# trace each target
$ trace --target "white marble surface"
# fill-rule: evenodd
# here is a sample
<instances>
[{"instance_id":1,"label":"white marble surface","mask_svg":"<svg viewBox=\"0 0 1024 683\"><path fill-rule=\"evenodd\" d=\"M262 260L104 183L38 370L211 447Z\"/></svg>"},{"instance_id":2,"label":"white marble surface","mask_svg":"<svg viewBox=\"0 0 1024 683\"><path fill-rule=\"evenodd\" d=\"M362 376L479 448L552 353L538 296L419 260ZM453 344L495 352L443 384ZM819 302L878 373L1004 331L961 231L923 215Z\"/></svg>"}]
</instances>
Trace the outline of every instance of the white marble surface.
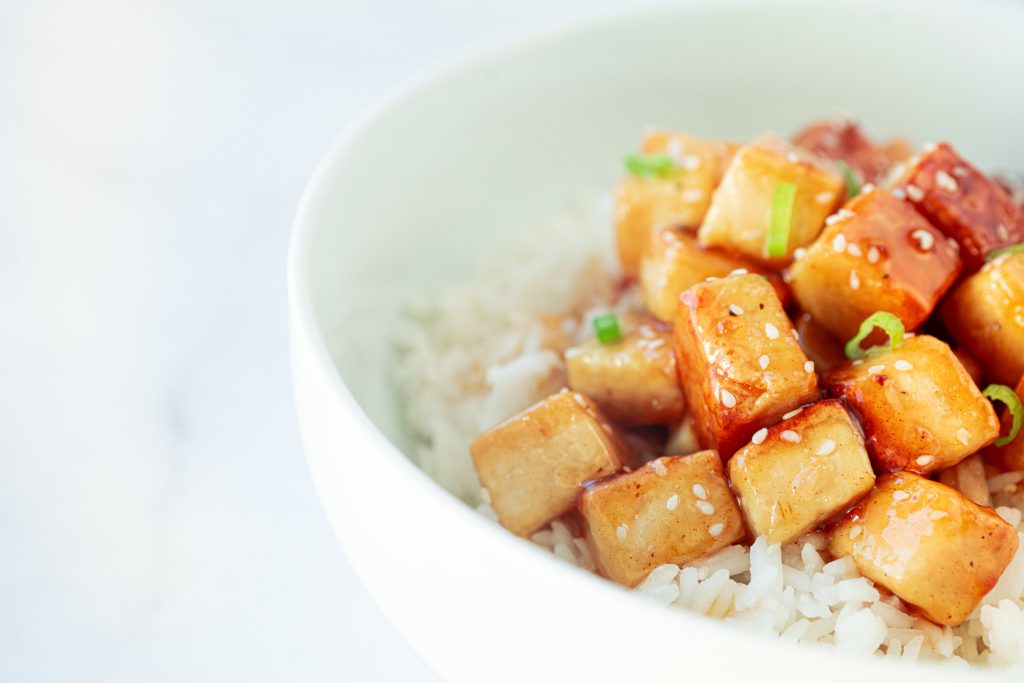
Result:
<instances>
[{"instance_id":1,"label":"white marble surface","mask_svg":"<svg viewBox=\"0 0 1024 683\"><path fill-rule=\"evenodd\" d=\"M305 469L291 408L286 339L285 253L289 222L304 182L329 143L360 110L423 67L461 48L623 5L623 0L422 1L100 0L96 2L10 0L0 3L0 412L0 681L435 681L361 590L324 520Z\"/></svg>"}]
</instances>

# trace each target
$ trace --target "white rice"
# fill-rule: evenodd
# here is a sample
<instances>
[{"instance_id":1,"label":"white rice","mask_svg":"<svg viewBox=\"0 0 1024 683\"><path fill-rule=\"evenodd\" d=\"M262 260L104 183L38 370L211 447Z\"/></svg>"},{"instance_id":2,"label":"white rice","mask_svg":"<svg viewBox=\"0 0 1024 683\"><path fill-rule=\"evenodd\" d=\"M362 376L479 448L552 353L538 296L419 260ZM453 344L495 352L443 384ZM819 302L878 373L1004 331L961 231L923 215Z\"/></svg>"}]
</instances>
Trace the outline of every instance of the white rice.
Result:
<instances>
[{"instance_id":1,"label":"white rice","mask_svg":"<svg viewBox=\"0 0 1024 683\"><path fill-rule=\"evenodd\" d=\"M609 235L610 205L605 201L524 231L514 243L484 264L475 276L417 303L402 331L397 375L406 406L406 418L417 440L414 458L429 475L493 520L494 516L481 491L467 451L470 443L479 433L552 393L564 384L563 353L567 344L590 335L590 317L614 307L619 311L639 305L633 297L615 298L616 271ZM936 660L952 666L987 665L1024 668L1024 529L1021 525L1024 491L1021 472L995 476L988 483L999 514L1018 529L1021 546L1001 579L965 623L955 628L941 627L910 614L898 597L881 594L848 557L826 562L823 535L814 532L789 545L769 545L760 537L749 547L735 545L683 567L658 566L634 591L663 605L685 608L787 640L906 660ZM595 566L585 541L557 520L531 539L562 559L592 572Z\"/></svg>"}]
</instances>

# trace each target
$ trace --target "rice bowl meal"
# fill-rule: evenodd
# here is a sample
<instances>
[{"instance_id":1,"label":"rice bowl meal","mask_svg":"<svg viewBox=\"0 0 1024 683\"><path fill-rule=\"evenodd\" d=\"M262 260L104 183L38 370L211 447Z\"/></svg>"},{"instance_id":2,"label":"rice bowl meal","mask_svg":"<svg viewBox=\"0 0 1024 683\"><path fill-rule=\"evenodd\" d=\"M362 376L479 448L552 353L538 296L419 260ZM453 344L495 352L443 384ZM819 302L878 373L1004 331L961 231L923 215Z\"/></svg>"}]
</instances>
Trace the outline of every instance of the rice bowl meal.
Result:
<instances>
[{"instance_id":1,"label":"rice bowl meal","mask_svg":"<svg viewBox=\"0 0 1024 683\"><path fill-rule=\"evenodd\" d=\"M836 118L807 125L789 140L765 135L743 144L658 131L647 134L638 153L629 155L613 200L599 198L551 221L526 229L472 277L412 303L401 333L398 371L406 419L418 438L414 459L432 478L511 532L660 604L691 610L781 639L900 659L1024 669L1024 435L1024 196L1012 181L986 175L945 142L914 149L905 141L873 142L851 120Z\"/></svg>"}]
</instances>

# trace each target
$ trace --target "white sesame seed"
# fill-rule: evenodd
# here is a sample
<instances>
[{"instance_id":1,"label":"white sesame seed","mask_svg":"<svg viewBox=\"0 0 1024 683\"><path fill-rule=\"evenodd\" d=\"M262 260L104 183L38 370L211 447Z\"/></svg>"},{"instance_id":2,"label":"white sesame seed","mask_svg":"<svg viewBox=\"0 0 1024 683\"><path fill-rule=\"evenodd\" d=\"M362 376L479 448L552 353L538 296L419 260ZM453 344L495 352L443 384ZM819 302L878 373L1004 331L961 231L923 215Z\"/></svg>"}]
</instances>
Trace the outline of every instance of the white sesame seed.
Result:
<instances>
[{"instance_id":1,"label":"white sesame seed","mask_svg":"<svg viewBox=\"0 0 1024 683\"><path fill-rule=\"evenodd\" d=\"M935 240L934 235L928 231L923 229L916 229L911 234L911 238L917 241L919 248L924 251L929 251L934 246Z\"/></svg>"},{"instance_id":2,"label":"white sesame seed","mask_svg":"<svg viewBox=\"0 0 1024 683\"><path fill-rule=\"evenodd\" d=\"M730 312L734 315L738 316L744 314L744 309L739 306L734 304L730 304L728 308Z\"/></svg>"},{"instance_id":3,"label":"white sesame seed","mask_svg":"<svg viewBox=\"0 0 1024 683\"><path fill-rule=\"evenodd\" d=\"M853 366L858 366L862 365L864 361L860 359L859 359L851 361Z\"/></svg>"},{"instance_id":4,"label":"white sesame seed","mask_svg":"<svg viewBox=\"0 0 1024 683\"><path fill-rule=\"evenodd\" d=\"M868 369L869 374L877 374L883 372L885 369L885 365L878 365L870 366Z\"/></svg>"},{"instance_id":5,"label":"white sesame seed","mask_svg":"<svg viewBox=\"0 0 1024 683\"><path fill-rule=\"evenodd\" d=\"M968 168L961 166L957 166L952 171L953 175L961 178L966 177L969 173Z\"/></svg>"},{"instance_id":6,"label":"white sesame seed","mask_svg":"<svg viewBox=\"0 0 1024 683\"><path fill-rule=\"evenodd\" d=\"M960 247L959 243L953 238L947 238L947 245L955 251L959 251Z\"/></svg>"},{"instance_id":7,"label":"white sesame seed","mask_svg":"<svg viewBox=\"0 0 1024 683\"><path fill-rule=\"evenodd\" d=\"M850 275L849 282L851 289L855 290L859 289L860 285L860 281L858 276L855 270L851 270Z\"/></svg>"},{"instance_id":8,"label":"white sesame seed","mask_svg":"<svg viewBox=\"0 0 1024 683\"><path fill-rule=\"evenodd\" d=\"M875 184L868 182L870 183L866 183L861 187L860 194L866 194L872 192L875 188Z\"/></svg>"},{"instance_id":9,"label":"white sesame seed","mask_svg":"<svg viewBox=\"0 0 1024 683\"><path fill-rule=\"evenodd\" d=\"M682 167L688 171L693 171L698 169L701 165L701 159L695 155L687 155L682 160Z\"/></svg>"},{"instance_id":10,"label":"white sesame seed","mask_svg":"<svg viewBox=\"0 0 1024 683\"><path fill-rule=\"evenodd\" d=\"M736 268L738 269L733 269L730 273L730 275L744 275L749 273L749 271L745 268Z\"/></svg>"},{"instance_id":11,"label":"white sesame seed","mask_svg":"<svg viewBox=\"0 0 1024 683\"><path fill-rule=\"evenodd\" d=\"M773 340L777 339L779 336L779 332L778 328L771 323L766 323L765 328L765 333L768 339Z\"/></svg>"},{"instance_id":12,"label":"white sesame seed","mask_svg":"<svg viewBox=\"0 0 1024 683\"><path fill-rule=\"evenodd\" d=\"M709 536L716 537L721 536L726 526L722 523L716 523L711 525L708 529Z\"/></svg>"},{"instance_id":13,"label":"white sesame seed","mask_svg":"<svg viewBox=\"0 0 1024 683\"><path fill-rule=\"evenodd\" d=\"M895 361L894 366L897 370L904 371L908 371L913 369L913 366L910 362L903 359L898 359L900 360Z\"/></svg>"},{"instance_id":14,"label":"white sesame seed","mask_svg":"<svg viewBox=\"0 0 1024 683\"><path fill-rule=\"evenodd\" d=\"M799 163L800 159L799 155L793 151L789 151L786 155L788 160L792 163Z\"/></svg>"},{"instance_id":15,"label":"white sesame seed","mask_svg":"<svg viewBox=\"0 0 1024 683\"><path fill-rule=\"evenodd\" d=\"M933 142L926 142L921 149L925 153L929 153L937 149L937 143ZM915 160L919 157L915 156Z\"/></svg>"},{"instance_id":16,"label":"white sesame seed","mask_svg":"<svg viewBox=\"0 0 1024 683\"><path fill-rule=\"evenodd\" d=\"M807 254L807 249L803 247L797 247L793 252L793 257L795 261L801 260Z\"/></svg>"},{"instance_id":17,"label":"white sesame seed","mask_svg":"<svg viewBox=\"0 0 1024 683\"><path fill-rule=\"evenodd\" d=\"M856 539L861 534L863 530L861 526L852 526L849 532L849 539L852 540Z\"/></svg>"},{"instance_id":18,"label":"white sesame seed","mask_svg":"<svg viewBox=\"0 0 1024 683\"><path fill-rule=\"evenodd\" d=\"M896 187L898 188L893 188L890 192L896 199L903 200L907 197L905 192L902 188Z\"/></svg>"},{"instance_id":19,"label":"white sesame seed","mask_svg":"<svg viewBox=\"0 0 1024 683\"><path fill-rule=\"evenodd\" d=\"M801 407L785 413L782 417L783 420L789 419L797 415L802 412L803 408Z\"/></svg>"},{"instance_id":20,"label":"white sesame seed","mask_svg":"<svg viewBox=\"0 0 1024 683\"><path fill-rule=\"evenodd\" d=\"M700 512L706 515L713 515L715 511L714 505L707 501L703 500L698 500L695 505Z\"/></svg>"},{"instance_id":21,"label":"white sesame seed","mask_svg":"<svg viewBox=\"0 0 1024 683\"><path fill-rule=\"evenodd\" d=\"M846 250L847 243L846 239L843 233L838 233L834 238L832 242L833 248L836 253L841 253Z\"/></svg>"},{"instance_id":22,"label":"white sesame seed","mask_svg":"<svg viewBox=\"0 0 1024 683\"><path fill-rule=\"evenodd\" d=\"M585 399L580 394L576 393L573 396L576 403L585 409L589 410L589 407Z\"/></svg>"},{"instance_id":23,"label":"white sesame seed","mask_svg":"<svg viewBox=\"0 0 1024 683\"><path fill-rule=\"evenodd\" d=\"M818 447L815 452L816 455L827 455L831 453L835 450L836 444L834 440L830 439L826 439Z\"/></svg>"},{"instance_id":24,"label":"white sesame seed","mask_svg":"<svg viewBox=\"0 0 1024 683\"><path fill-rule=\"evenodd\" d=\"M929 513L929 518L933 520L939 520L944 518L948 516L948 512L938 510L934 510Z\"/></svg>"},{"instance_id":25,"label":"white sesame seed","mask_svg":"<svg viewBox=\"0 0 1024 683\"><path fill-rule=\"evenodd\" d=\"M702 200L705 196L704 190L697 188L691 188L684 191L681 196L684 202L696 202Z\"/></svg>"},{"instance_id":26,"label":"white sesame seed","mask_svg":"<svg viewBox=\"0 0 1024 683\"><path fill-rule=\"evenodd\" d=\"M625 540L627 536L628 532L628 526L624 524L619 524L616 529L616 537L620 542Z\"/></svg>"},{"instance_id":27,"label":"white sesame seed","mask_svg":"<svg viewBox=\"0 0 1024 683\"><path fill-rule=\"evenodd\" d=\"M791 330L793 336L795 340L799 342L800 338L800 334L795 328Z\"/></svg>"},{"instance_id":28,"label":"white sesame seed","mask_svg":"<svg viewBox=\"0 0 1024 683\"><path fill-rule=\"evenodd\" d=\"M769 356L765 354L760 356L758 360L758 363L761 369L767 369L770 362Z\"/></svg>"},{"instance_id":29,"label":"white sesame seed","mask_svg":"<svg viewBox=\"0 0 1024 683\"><path fill-rule=\"evenodd\" d=\"M939 170L935 176L935 181L937 186L952 193L958 191L958 183L953 177L944 171Z\"/></svg>"},{"instance_id":30,"label":"white sesame seed","mask_svg":"<svg viewBox=\"0 0 1024 683\"><path fill-rule=\"evenodd\" d=\"M815 200L817 203L826 204L830 203L833 199L833 193L826 191L816 193Z\"/></svg>"},{"instance_id":31,"label":"white sesame seed","mask_svg":"<svg viewBox=\"0 0 1024 683\"><path fill-rule=\"evenodd\" d=\"M767 428L761 428L754 433L751 439L751 442L756 445L763 443L766 438L768 432Z\"/></svg>"},{"instance_id":32,"label":"white sesame seed","mask_svg":"<svg viewBox=\"0 0 1024 683\"><path fill-rule=\"evenodd\" d=\"M799 443L801 440L801 436L794 431L790 430L783 430L780 435L782 439L788 442L795 443Z\"/></svg>"},{"instance_id":33,"label":"white sesame seed","mask_svg":"<svg viewBox=\"0 0 1024 683\"><path fill-rule=\"evenodd\" d=\"M855 257L859 257L862 256L862 252L859 246L854 243L850 243L847 248L847 253Z\"/></svg>"},{"instance_id":34,"label":"white sesame seed","mask_svg":"<svg viewBox=\"0 0 1024 683\"><path fill-rule=\"evenodd\" d=\"M728 391L722 388L721 393L721 402L725 407L730 408L735 407L736 403L736 399L734 395Z\"/></svg>"},{"instance_id":35,"label":"white sesame seed","mask_svg":"<svg viewBox=\"0 0 1024 683\"><path fill-rule=\"evenodd\" d=\"M873 264L877 263L880 259L880 253L877 247L873 246L869 246L867 253L867 259L869 263Z\"/></svg>"},{"instance_id":36,"label":"white sesame seed","mask_svg":"<svg viewBox=\"0 0 1024 683\"><path fill-rule=\"evenodd\" d=\"M682 141L678 138L670 138L666 146L666 151L669 156L673 157L674 160L681 160L684 153L684 147Z\"/></svg>"},{"instance_id":37,"label":"white sesame seed","mask_svg":"<svg viewBox=\"0 0 1024 683\"><path fill-rule=\"evenodd\" d=\"M902 501L908 499L910 496L906 491L898 490L893 492L892 496L893 500L898 501Z\"/></svg>"},{"instance_id":38,"label":"white sesame seed","mask_svg":"<svg viewBox=\"0 0 1024 683\"><path fill-rule=\"evenodd\" d=\"M702 500L706 500L708 494L705 487L699 483L695 483L692 487L692 492L698 499Z\"/></svg>"},{"instance_id":39,"label":"white sesame seed","mask_svg":"<svg viewBox=\"0 0 1024 683\"><path fill-rule=\"evenodd\" d=\"M666 509L670 511L674 511L678 506L679 498L678 494L674 494L670 497L669 497L666 503Z\"/></svg>"},{"instance_id":40,"label":"white sesame seed","mask_svg":"<svg viewBox=\"0 0 1024 683\"><path fill-rule=\"evenodd\" d=\"M922 189L917 186L912 184L908 184L906 188L906 193L909 198L914 202L918 202L922 201L924 197L924 193Z\"/></svg>"},{"instance_id":41,"label":"white sesame seed","mask_svg":"<svg viewBox=\"0 0 1024 683\"><path fill-rule=\"evenodd\" d=\"M964 445L968 445L971 435L969 431L962 427L957 429L956 434L957 439Z\"/></svg>"},{"instance_id":42,"label":"white sesame seed","mask_svg":"<svg viewBox=\"0 0 1024 683\"><path fill-rule=\"evenodd\" d=\"M930 464L935 460L934 456L930 455L922 455L915 459L916 464L920 466L926 466Z\"/></svg>"},{"instance_id":43,"label":"white sesame seed","mask_svg":"<svg viewBox=\"0 0 1024 683\"><path fill-rule=\"evenodd\" d=\"M1000 239L1005 240L1009 240L1009 232L1007 228L1003 223L999 223L996 230L998 235Z\"/></svg>"},{"instance_id":44,"label":"white sesame seed","mask_svg":"<svg viewBox=\"0 0 1024 683\"><path fill-rule=\"evenodd\" d=\"M667 469L662 461L657 460L652 463L652 469L660 476L667 476Z\"/></svg>"},{"instance_id":45,"label":"white sesame seed","mask_svg":"<svg viewBox=\"0 0 1024 683\"><path fill-rule=\"evenodd\" d=\"M809 360L804 363L804 369L807 373L811 373L815 371L815 365L813 361Z\"/></svg>"}]
</instances>

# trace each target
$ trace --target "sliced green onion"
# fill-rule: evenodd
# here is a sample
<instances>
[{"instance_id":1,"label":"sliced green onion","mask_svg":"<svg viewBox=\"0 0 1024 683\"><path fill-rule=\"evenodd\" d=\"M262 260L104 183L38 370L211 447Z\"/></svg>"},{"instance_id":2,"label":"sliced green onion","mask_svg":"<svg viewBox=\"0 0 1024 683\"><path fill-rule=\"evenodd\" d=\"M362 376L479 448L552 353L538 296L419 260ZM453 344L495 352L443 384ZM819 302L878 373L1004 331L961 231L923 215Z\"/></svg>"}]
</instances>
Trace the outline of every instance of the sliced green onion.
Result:
<instances>
[{"instance_id":1,"label":"sliced green onion","mask_svg":"<svg viewBox=\"0 0 1024 683\"><path fill-rule=\"evenodd\" d=\"M982 392L986 398L1004 403L1012 416L1012 425L1009 433L995 440L994 445L1000 447L1008 445L1016 438L1024 421L1024 407L1016 394L1010 387L999 384L990 384Z\"/></svg>"},{"instance_id":2,"label":"sliced green onion","mask_svg":"<svg viewBox=\"0 0 1024 683\"><path fill-rule=\"evenodd\" d=\"M669 156L665 154L631 154L626 157L625 162L626 169L633 175L660 178L666 178L682 168Z\"/></svg>"},{"instance_id":3,"label":"sliced green onion","mask_svg":"<svg viewBox=\"0 0 1024 683\"><path fill-rule=\"evenodd\" d=\"M845 161L839 160L837 164L842 172L845 180L848 198L851 199L857 196L860 192L861 187L856 175L852 168Z\"/></svg>"},{"instance_id":4,"label":"sliced green onion","mask_svg":"<svg viewBox=\"0 0 1024 683\"><path fill-rule=\"evenodd\" d=\"M775 187L772 201L770 226L766 241L766 253L772 257L785 257L788 247L796 189L796 185L792 183L778 183Z\"/></svg>"},{"instance_id":5,"label":"sliced green onion","mask_svg":"<svg viewBox=\"0 0 1024 683\"><path fill-rule=\"evenodd\" d=\"M1023 243L1013 245L1000 248L990 251L986 256L985 260L988 262L993 260L1005 254L1018 253L1024 251L1024 243Z\"/></svg>"},{"instance_id":6,"label":"sliced green onion","mask_svg":"<svg viewBox=\"0 0 1024 683\"><path fill-rule=\"evenodd\" d=\"M865 352L859 344L877 327L887 333L890 339L890 346L893 351L902 344L905 331L904 326L898 317L886 311L878 311L871 315L862 322L856 336L849 340L845 346L845 353L848 358L854 359L863 356Z\"/></svg>"},{"instance_id":7,"label":"sliced green onion","mask_svg":"<svg viewBox=\"0 0 1024 683\"><path fill-rule=\"evenodd\" d=\"M609 344L619 340L621 335L618 318L613 314L607 314L598 316L593 319L593 324L597 338L601 344Z\"/></svg>"}]
</instances>

